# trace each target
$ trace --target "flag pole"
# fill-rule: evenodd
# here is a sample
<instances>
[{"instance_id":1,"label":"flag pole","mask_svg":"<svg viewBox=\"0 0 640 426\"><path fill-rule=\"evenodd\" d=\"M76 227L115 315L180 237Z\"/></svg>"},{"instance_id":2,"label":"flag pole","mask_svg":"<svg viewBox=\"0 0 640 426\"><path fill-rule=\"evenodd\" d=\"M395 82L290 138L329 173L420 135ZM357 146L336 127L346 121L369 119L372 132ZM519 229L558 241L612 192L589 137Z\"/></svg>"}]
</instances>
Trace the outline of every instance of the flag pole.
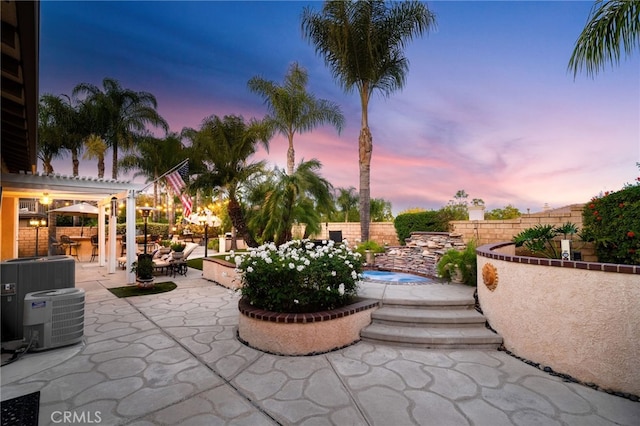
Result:
<instances>
[{"instance_id":1,"label":"flag pole","mask_svg":"<svg viewBox=\"0 0 640 426\"><path fill-rule=\"evenodd\" d=\"M189 159L187 158L157 178L151 182L149 183L138 192L141 192L145 190L152 185L167 175L178 169L183 166L183 165L189 161Z\"/></svg>"}]
</instances>

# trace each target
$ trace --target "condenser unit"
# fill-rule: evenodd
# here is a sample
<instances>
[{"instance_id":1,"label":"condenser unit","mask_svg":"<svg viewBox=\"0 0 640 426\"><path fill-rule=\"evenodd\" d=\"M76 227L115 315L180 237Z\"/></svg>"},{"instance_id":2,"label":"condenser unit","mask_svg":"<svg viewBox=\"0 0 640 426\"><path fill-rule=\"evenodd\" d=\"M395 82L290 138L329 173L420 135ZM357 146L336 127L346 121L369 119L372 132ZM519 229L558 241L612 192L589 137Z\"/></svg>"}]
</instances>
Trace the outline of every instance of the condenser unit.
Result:
<instances>
[{"instance_id":1,"label":"condenser unit","mask_svg":"<svg viewBox=\"0 0 640 426\"><path fill-rule=\"evenodd\" d=\"M25 342L30 343L30 350L43 350L77 343L82 340L84 329L84 316L85 294L84 289L72 288L66 288L29 293L25 296L23 321Z\"/></svg>"}]
</instances>

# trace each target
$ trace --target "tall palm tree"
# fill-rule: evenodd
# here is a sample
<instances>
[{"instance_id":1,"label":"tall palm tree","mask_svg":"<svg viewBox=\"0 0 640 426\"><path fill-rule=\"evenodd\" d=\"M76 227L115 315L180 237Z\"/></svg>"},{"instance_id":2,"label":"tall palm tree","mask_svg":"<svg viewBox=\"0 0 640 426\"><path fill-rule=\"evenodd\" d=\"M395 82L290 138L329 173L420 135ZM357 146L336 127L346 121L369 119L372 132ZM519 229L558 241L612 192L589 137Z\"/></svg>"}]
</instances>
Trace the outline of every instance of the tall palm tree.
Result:
<instances>
[{"instance_id":1,"label":"tall palm tree","mask_svg":"<svg viewBox=\"0 0 640 426\"><path fill-rule=\"evenodd\" d=\"M621 50L624 50L626 57L640 44L640 1L634 0L611 0L607 1L597 0L591 10L588 22L578 38L569 62L569 67L575 75L584 67L588 75L594 76L599 70L604 69L606 63L619 64Z\"/></svg>"},{"instance_id":2,"label":"tall palm tree","mask_svg":"<svg viewBox=\"0 0 640 426\"><path fill-rule=\"evenodd\" d=\"M297 223L304 223L306 227L305 234L317 234L321 231L319 206L331 206L332 202L331 191L332 185L318 173L322 163L315 159L300 162L294 173L290 174L278 169L274 171L275 179L270 181L271 185L262 188L260 196L263 200L259 214L254 219L262 231L262 241L273 241L279 245L292 239L292 224Z\"/></svg>"},{"instance_id":3,"label":"tall palm tree","mask_svg":"<svg viewBox=\"0 0 640 426\"><path fill-rule=\"evenodd\" d=\"M91 106L93 125L95 130L113 150L112 180L118 178L118 151L125 150L131 149L135 143L147 129L147 125L159 127L167 131L169 126L157 111L157 102L155 96L148 92L141 91L139 92L123 88L118 81L110 78L104 78L102 89L89 83L80 83L73 90L73 96L84 95L84 102Z\"/></svg>"},{"instance_id":4,"label":"tall palm tree","mask_svg":"<svg viewBox=\"0 0 640 426\"><path fill-rule=\"evenodd\" d=\"M43 163L44 172L50 174L54 172L52 161L54 159L64 157L64 152L63 143L67 136L67 114L65 102L58 96L50 94L45 94L40 97L38 113L38 157Z\"/></svg>"},{"instance_id":5,"label":"tall palm tree","mask_svg":"<svg viewBox=\"0 0 640 426\"><path fill-rule=\"evenodd\" d=\"M249 158L256 152L259 142L268 149L268 133L263 124L254 119L247 123L242 116L229 115L222 118L214 115L204 120L199 131L184 128L183 132L192 142L190 149L190 159L194 166L193 171L198 173L190 184L190 189L209 191L218 188L220 192L225 193L228 199L227 210L233 225L248 246L257 246L256 241L249 231L239 199L239 192L243 183L253 175L264 169L265 161L250 162Z\"/></svg>"},{"instance_id":6,"label":"tall palm tree","mask_svg":"<svg viewBox=\"0 0 640 426\"><path fill-rule=\"evenodd\" d=\"M317 98L312 94L307 92L308 74L306 70L294 62L289 68L282 86L257 76L250 79L248 83L249 89L262 97L268 107L269 113L265 118L265 122L274 130L287 137L288 141L287 162L287 173L294 174L295 154L293 140L295 134L310 131L314 128L325 123L330 123L340 132L344 124L344 118L338 105L327 100Z\"/></svg>"},{"instance_id":7,"label":"tall palm tree","mask_svg":"<svg viewBox=\"0 0 640 426\"><path fill-rule=\"evenodd\" d=\"M358 205L358 196L355 188L352 186L348 188L338 188L336 202L338 206L344 214L344 221L347 222L349 221L349 215L350 211Z\"/></svg>"},{"instance_id":8,"label":"tall palm tree","mask_svg":"<svg viewBox=\"0 0 640 426\"><path fill-rule=\"evenodd\" d=\"M157 209L159 198L159 184L158 180L161 175L182 161L187 157L185 148L182 143L178 135L174 133L170 133L163 139L156 138L150 135L146 135L134 148L132 152L126 155L120 160L119 165L122 170L126 172L135 170L134 177L142 176L146 177L146 182L153 182L154 196L153 195L154 219L157 222L159 213Z\"/></svg>"},{"instance_id":9,"label":"tall palm tree","mask_svg":"<svg viewBox=\"0 0 640 426\"><path fill-rule=\"evenodd\" d=\"M101 137L95 134L90 134L85 140L85 151L83 155L83 159L97 159L98 175L99 178L104 178L105 166L104 160L106 151L108 147L104 141Z\"/></svg>"},{"instance_id":10,"label":"tall palm tree","mask_svg":"<svg viewBox=\"0 0 640 426\"><path fill-rule=\"evenodd\" d=\"M359 189L361 240L365 241L369 239L370 206L370 167L373 143L368 121L368 106L371 95L376 90L387 96L404 86L408 63L403 51L408 41L426 32L435 25L435 16L423 3L416 1L386 3L382 0L348 1L325 1L321 12L314 12L308 7L304 9L302 20L302 28L306 38L315 46L316 53L324 57L325 63L330 69L334 77L346 92L358 91L361 104L361 128L359 138Z\"/></svg>"}]
</instances>

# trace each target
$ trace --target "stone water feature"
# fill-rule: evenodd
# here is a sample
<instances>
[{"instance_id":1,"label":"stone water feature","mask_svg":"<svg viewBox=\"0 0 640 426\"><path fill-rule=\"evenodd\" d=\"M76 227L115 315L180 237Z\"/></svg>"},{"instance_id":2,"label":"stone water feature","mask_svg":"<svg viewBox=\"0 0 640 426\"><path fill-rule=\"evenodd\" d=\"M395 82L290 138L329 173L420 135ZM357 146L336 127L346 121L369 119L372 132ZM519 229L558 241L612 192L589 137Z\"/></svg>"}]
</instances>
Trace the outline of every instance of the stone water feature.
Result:
<instances>
[{"instance_id":1,"label":"stone water feature","mask_svg":"<svg viewBox=\"0 0 640 426\"><path fill-rule=\"evenodd\" d=\"M413 232L406 242L406 246L399 246L387 247L386 252L375 257L375 267L379 269L413 273L419 275L431 277L437 277L436 266L440 258L447 250L451 249L464 250L466 246L461 234L456 233L438 232Z\"/></svg>"}]
</instances>

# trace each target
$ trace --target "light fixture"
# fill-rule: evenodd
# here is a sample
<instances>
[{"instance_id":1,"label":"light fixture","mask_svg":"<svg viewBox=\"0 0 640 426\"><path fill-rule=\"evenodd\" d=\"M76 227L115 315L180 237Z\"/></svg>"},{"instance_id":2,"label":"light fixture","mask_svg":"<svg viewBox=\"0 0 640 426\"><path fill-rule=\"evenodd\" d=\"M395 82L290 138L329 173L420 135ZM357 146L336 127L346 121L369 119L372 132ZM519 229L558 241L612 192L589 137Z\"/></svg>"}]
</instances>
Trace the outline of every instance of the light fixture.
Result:
<instances>
[{"instance_id":1,"label":"light fixture","mask_svg":"<svg viewBox=\"0 0 640 426\"><path fill-rule=\"evenodd\" d=\"M113 217L117 216L118 202L117 198L115 196L111 198L111 201L110 212Z\"/></svg>"},{"instance_id":2,"label":"light fixture","mask_svg":"<svg viewBox=\"0 0 640 426\"><path fill-rule=\"evenodd\" d=\"M35 252L35 254L36 258L39 254L38 252L39 232L39 228L41 227L45 227L47 224L47 220L43 219L32 218L29 222L29 226L35 227L36 231Z\"/></svg>"},{"instance_id":3,"label":"light fixture","mask_svg":"<svg viewBox=\"0 0 640 426\"><path fill-rule=\"evenodd\" d=\"M41 204L46 205L47 205L51 204L51 200L49 197L48 193L45 192L41 198L40 201Z\"/></svg>"},{"instance_id":4,"label":"light fixture","mask_svg":"<svg viewBox=\"0 0 640 426\"><path fill-rule=\"evenodd\" d=\"M140 210L144 221L144 253L146 256L147 252L147 223L150 212L155 209L151 207L145 206L147 207L142 207L138 209Z\"/></svg>"}]
</instances>

